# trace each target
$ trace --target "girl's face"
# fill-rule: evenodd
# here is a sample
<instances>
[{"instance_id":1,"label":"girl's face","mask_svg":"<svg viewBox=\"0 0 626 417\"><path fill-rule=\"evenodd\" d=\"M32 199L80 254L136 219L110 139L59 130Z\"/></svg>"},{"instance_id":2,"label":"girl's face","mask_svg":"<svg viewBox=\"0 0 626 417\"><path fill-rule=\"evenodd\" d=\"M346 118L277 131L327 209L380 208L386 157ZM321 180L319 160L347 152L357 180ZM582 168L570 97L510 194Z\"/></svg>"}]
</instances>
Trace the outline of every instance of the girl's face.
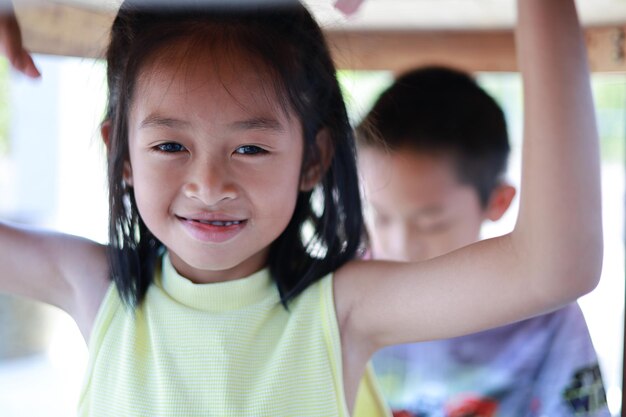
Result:
<instances>
[{"instance_id":1,"label":"girl's face","mask_svg":"<svg viewBox=\"0 0 626 417\"><path fill-rule=\"evenodd\" d=\"M255 65L241 53L217 49L211 52L188 48L184 41L176 48L171 48L146 65L139 75L129 116L129 143L130 159L125 178L133 188L140 215L151 232L168 248L173 265L183 275L195 282L223 281L247 276L265 266L270 245L285 229L293 214L298 193L303 150L302 129L298 118L281 107L270 79L259 65Z\"/></svg>"}]
</instances>

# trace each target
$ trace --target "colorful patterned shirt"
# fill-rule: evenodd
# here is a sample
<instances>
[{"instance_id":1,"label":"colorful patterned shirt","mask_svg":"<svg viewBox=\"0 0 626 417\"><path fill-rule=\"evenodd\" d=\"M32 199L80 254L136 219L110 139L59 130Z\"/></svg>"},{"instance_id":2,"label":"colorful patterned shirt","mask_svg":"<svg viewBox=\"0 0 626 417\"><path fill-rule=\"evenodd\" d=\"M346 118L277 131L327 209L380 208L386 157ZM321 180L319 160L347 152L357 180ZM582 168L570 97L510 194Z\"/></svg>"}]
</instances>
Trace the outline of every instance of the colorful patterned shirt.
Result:
<instances>
[{"instance_id":1,"label":"colorful patterned shirt","mask_svg":"<svg viewBox=\"0 0 626 417\"><path fill-rule=\"evenodd\" d=\"M583 315L577 302L555 312L492 330L453 339L395 346L384 349L374 356L373 363L383 391L397 417L609 417L603 383L597 359Z\"/></svg>"}]
</instances>

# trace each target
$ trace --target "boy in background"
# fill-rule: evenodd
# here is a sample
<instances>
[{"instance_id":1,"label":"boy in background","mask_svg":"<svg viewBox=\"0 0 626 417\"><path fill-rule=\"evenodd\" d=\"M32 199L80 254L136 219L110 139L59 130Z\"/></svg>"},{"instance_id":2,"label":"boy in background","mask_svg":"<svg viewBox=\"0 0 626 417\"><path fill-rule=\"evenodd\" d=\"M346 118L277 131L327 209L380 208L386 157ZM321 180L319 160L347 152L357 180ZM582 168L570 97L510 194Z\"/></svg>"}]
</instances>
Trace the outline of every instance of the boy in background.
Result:
<instances>
[{"instance_id":1,"label":"boy in background","mask_svg":"<svg viewBox=\"0 0 626 417\"><path fill-rule=\"evenodd\" d=\"M367 210L367 224L372 258L405 261L418 261L435 257L479 240L481 226L485 220L497 221L507 211L515 195L515 188L503 180L510 149L504 115L497 103L466 74L452 69L433 67L415 70L402 76L382 94L357 130L359 164ZM397 417L538 417L609 416L600 369L584 318L578 304L573 303L557 311L500 328L452 339L389 347L374 355L373 364L385 395ZM475 302L489 306L489 299L480 299Z\"/></svg>"}]
</instances>

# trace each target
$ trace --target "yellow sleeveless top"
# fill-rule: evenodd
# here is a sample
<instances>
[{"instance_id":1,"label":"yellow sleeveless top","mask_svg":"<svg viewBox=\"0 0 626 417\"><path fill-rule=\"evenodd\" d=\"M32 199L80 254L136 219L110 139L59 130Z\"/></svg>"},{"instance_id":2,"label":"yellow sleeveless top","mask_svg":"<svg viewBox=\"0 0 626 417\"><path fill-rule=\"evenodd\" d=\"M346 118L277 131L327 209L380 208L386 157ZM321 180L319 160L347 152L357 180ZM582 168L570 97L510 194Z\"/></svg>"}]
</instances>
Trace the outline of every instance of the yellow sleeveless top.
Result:
<instances>
[{"instance_id":1,"label":"yellow sleeveless top","mask_svg":"<svg viewBox=\"0 0 626 417\"><path fill-rule=\"evenodd\" d=\"M175 416L348 416L343 386L340 339L334 307L332 274L313 284L285 309L280 302L278 291L266 269L242 279L214 284L195 284L179 275L165 255L161 274L157 274L142 304L135 311L124 306L114 285L109 288L98 313L90 340L90 358L79 404L79 416ZM369 365L360 386L353 416L374 417L391 415L378 391Z\"/></svg>"}]
</instances>

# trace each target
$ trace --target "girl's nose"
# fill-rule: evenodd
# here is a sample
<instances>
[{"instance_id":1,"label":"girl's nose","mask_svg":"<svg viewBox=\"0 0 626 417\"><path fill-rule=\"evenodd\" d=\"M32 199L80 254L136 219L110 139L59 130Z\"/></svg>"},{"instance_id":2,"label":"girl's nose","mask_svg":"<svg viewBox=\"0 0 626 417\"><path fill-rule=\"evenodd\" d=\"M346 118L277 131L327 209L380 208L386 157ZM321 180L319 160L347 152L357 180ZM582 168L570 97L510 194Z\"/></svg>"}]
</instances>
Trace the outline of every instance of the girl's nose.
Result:
<instances>
[{"instance_id":1,"label":"girl's nose","mask_svg":"<svg viewBox=\"0 0 626 417\"><path fill-rule=\"evenodd\" d=\"M235 199L237 195L235 183L232 177L229 173L227 162L212 160L201 160L191 166L185 182L183 186L183 191L186 197L197 200L208 206L214 205L223 201Z\"/></svg>"}]
</instances>

